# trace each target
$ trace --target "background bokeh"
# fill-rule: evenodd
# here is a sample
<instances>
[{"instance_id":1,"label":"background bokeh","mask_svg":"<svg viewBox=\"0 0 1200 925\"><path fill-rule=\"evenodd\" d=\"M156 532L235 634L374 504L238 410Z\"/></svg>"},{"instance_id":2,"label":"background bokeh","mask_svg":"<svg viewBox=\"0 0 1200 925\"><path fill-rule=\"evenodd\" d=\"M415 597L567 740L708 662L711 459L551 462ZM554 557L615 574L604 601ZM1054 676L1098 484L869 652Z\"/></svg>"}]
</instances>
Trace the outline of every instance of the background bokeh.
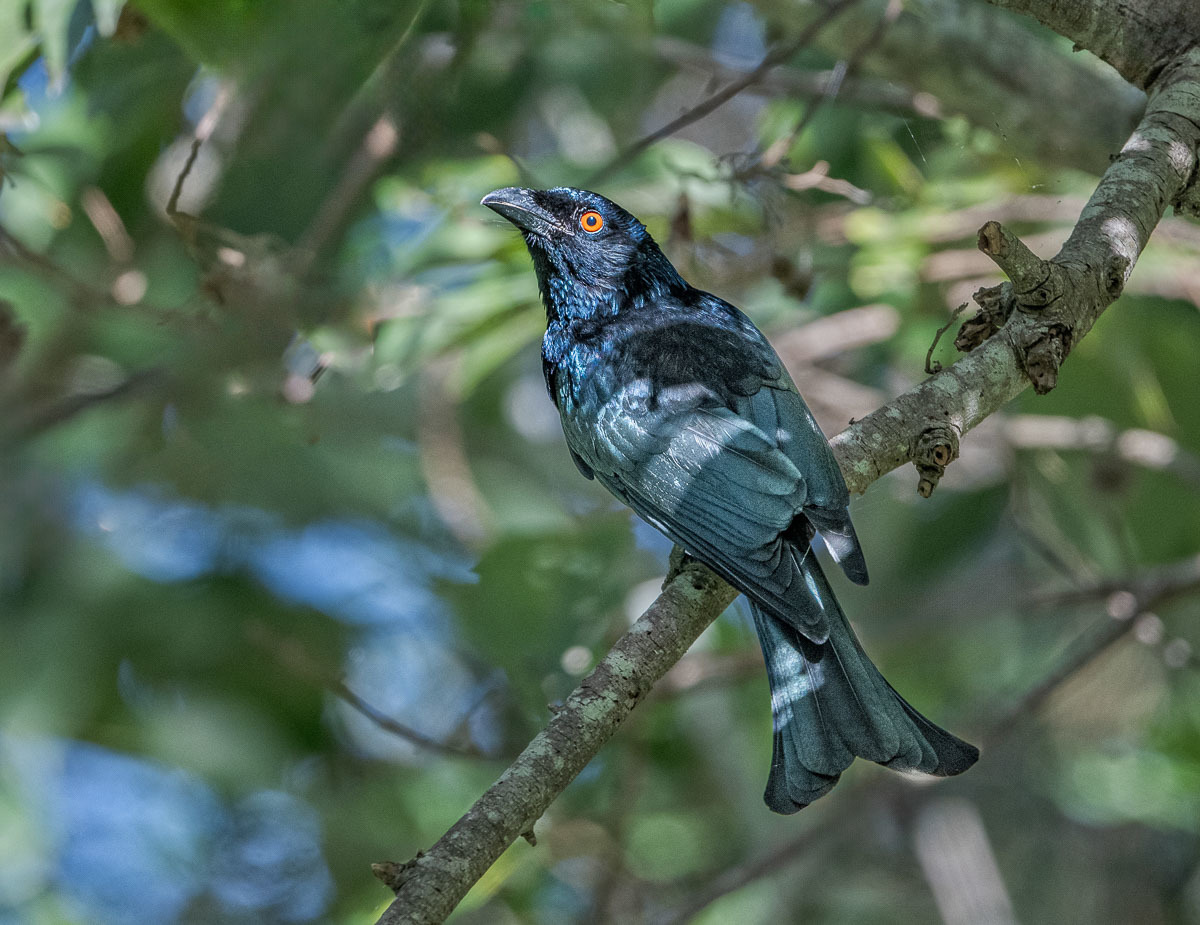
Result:
<instances>
[{"instance_id":1,"label":"background bokeh","mask_svg":"<svg viewBox=\"0 0 1200 925\"><path fill-rule=\"evenodd\" d=\"M858 1L723 106L650 145L634 145L793 42L820 9L800 0L456 0L134 0L0 2L0 857L0 923L372 923L390 897L369 866L426 848L470 805L658 590L669 545L574 471L540 377L542 309L521 239L477 201L499 185L591 185L642 217L689 280L737 303L772 337L829 434L920 379L933 335L976 288L1000 281L973 241L983 220L1001 218L1045 257L1057 250L1112 153L1136 124L1140 95L1069 42L973 0ZM760 802L771 749L769 699L755 639L739 604L714 625L538 825L538 847L517 843L479 883L458 913L461 923L1200 922L1200 378L1200 226L1170 215L1158 229L1123 297L1073 353L1056 392L1025 396L974 432L930 501L919 499L911 467L879 481L853 506L874 581L838 590L867 647L894 685L925 713L985 747L979 766L957 780L926 786L859 763L831 795L795 818L773 817ZM953 360L952 330L933 357Z\"/></svg>"}]
</instances>

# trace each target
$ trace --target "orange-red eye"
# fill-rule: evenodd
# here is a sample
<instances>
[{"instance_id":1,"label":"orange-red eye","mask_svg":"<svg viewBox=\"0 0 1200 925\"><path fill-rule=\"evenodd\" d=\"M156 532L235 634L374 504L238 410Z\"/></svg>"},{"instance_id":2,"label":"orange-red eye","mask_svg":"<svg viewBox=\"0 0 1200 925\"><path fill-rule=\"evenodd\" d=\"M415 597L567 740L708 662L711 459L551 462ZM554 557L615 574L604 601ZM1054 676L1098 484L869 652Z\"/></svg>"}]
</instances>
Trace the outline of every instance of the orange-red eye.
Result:
<instances>
[{"instance_id":1,"label":"orange-red eye","mask_svg":"<svg viewBox=\"0 0 1200 925\"><path fill-rule=\"evenodd\" d=\"M604 226L604 218L598 211L590 210L581 215L579 222L582 229L586 232L593 234L599 232Z\"/></svg>"}]
</instances>

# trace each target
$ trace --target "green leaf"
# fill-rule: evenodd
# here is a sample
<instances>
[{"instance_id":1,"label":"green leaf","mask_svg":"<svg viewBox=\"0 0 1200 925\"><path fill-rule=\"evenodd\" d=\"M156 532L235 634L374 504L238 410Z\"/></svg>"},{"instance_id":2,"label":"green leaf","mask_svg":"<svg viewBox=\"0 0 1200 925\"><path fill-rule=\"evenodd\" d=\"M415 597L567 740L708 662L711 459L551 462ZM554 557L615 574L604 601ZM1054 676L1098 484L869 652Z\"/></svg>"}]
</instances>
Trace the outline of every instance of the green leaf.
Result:
<instances>
[{"instance_id":1,"label":"green leaf","mask_svg":"<svg viewBox=\"0 0 1200 925\"><path fill-rule=\"evenodd\" d=\"M13 70L36 48L36 39L25 27L25 12L22 4L9 1L0 5L0 98Z\"/></svg>"},{"instance_id":2,"label":"green leaf","mask_svg":"<svg viewBox=\"0 0 1200 925\"><path fill-rule=\"evenodd\" d=\"M36 30L40 35L43 53L52 84L56 87L61 86L68 62L68 34L71 17L78 0L34 0L34 21Z\"/></svg>"},{"instance_id":3,"label":"green leaf","mask_svg":"<svg viewBox=\"0 0 1200 925\"><path fill-rule=\"evenodd\" d=\"M115 32L121 12L125 4L125 0L91 0L98 31L105 37L110 36Z\"/></svg>"}]
</instances>

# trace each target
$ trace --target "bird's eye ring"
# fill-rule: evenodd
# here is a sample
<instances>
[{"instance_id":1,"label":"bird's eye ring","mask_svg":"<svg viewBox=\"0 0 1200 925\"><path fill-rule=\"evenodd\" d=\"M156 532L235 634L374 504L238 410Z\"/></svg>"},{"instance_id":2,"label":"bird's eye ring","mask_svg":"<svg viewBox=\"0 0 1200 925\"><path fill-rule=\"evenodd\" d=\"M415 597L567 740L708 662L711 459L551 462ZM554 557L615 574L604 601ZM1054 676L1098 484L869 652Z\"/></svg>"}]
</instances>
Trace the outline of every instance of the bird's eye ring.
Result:
<instances>
[{"instance_id":1,"label":"bird's eye ring","mask_svg":"<svg viewBox=\"0 0 1200 925\"><path fill-rule=\"evenodd\" d=\"M604 218L598 211L590 210L585 212L580 216L579 221L580 227L586 232L590 234L594 234L600 231L604 226Z\"/></svg>"}]
</instances>

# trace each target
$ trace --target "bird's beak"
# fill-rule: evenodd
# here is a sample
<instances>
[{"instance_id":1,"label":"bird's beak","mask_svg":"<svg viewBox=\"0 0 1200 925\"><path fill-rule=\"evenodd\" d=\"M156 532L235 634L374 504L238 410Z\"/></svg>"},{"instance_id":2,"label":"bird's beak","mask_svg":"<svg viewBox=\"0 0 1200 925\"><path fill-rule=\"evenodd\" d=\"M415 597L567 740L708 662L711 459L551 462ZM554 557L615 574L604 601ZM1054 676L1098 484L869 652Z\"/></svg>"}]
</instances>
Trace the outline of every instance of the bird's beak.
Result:
<instances>
[{"instance_id":1,"label":"bird's beak","mask_svg":"<svg viewBox=\"0 0 1200 925\"><path fill-rule=\"evenodd\" d=\"M532 190L515 187L510 187L493 191L482 198L481 204L493 210L523 231L543 235L551 231L562 233L572 233L560 221L557 217L535 203Z\"/></svg>"}]
</instances>

